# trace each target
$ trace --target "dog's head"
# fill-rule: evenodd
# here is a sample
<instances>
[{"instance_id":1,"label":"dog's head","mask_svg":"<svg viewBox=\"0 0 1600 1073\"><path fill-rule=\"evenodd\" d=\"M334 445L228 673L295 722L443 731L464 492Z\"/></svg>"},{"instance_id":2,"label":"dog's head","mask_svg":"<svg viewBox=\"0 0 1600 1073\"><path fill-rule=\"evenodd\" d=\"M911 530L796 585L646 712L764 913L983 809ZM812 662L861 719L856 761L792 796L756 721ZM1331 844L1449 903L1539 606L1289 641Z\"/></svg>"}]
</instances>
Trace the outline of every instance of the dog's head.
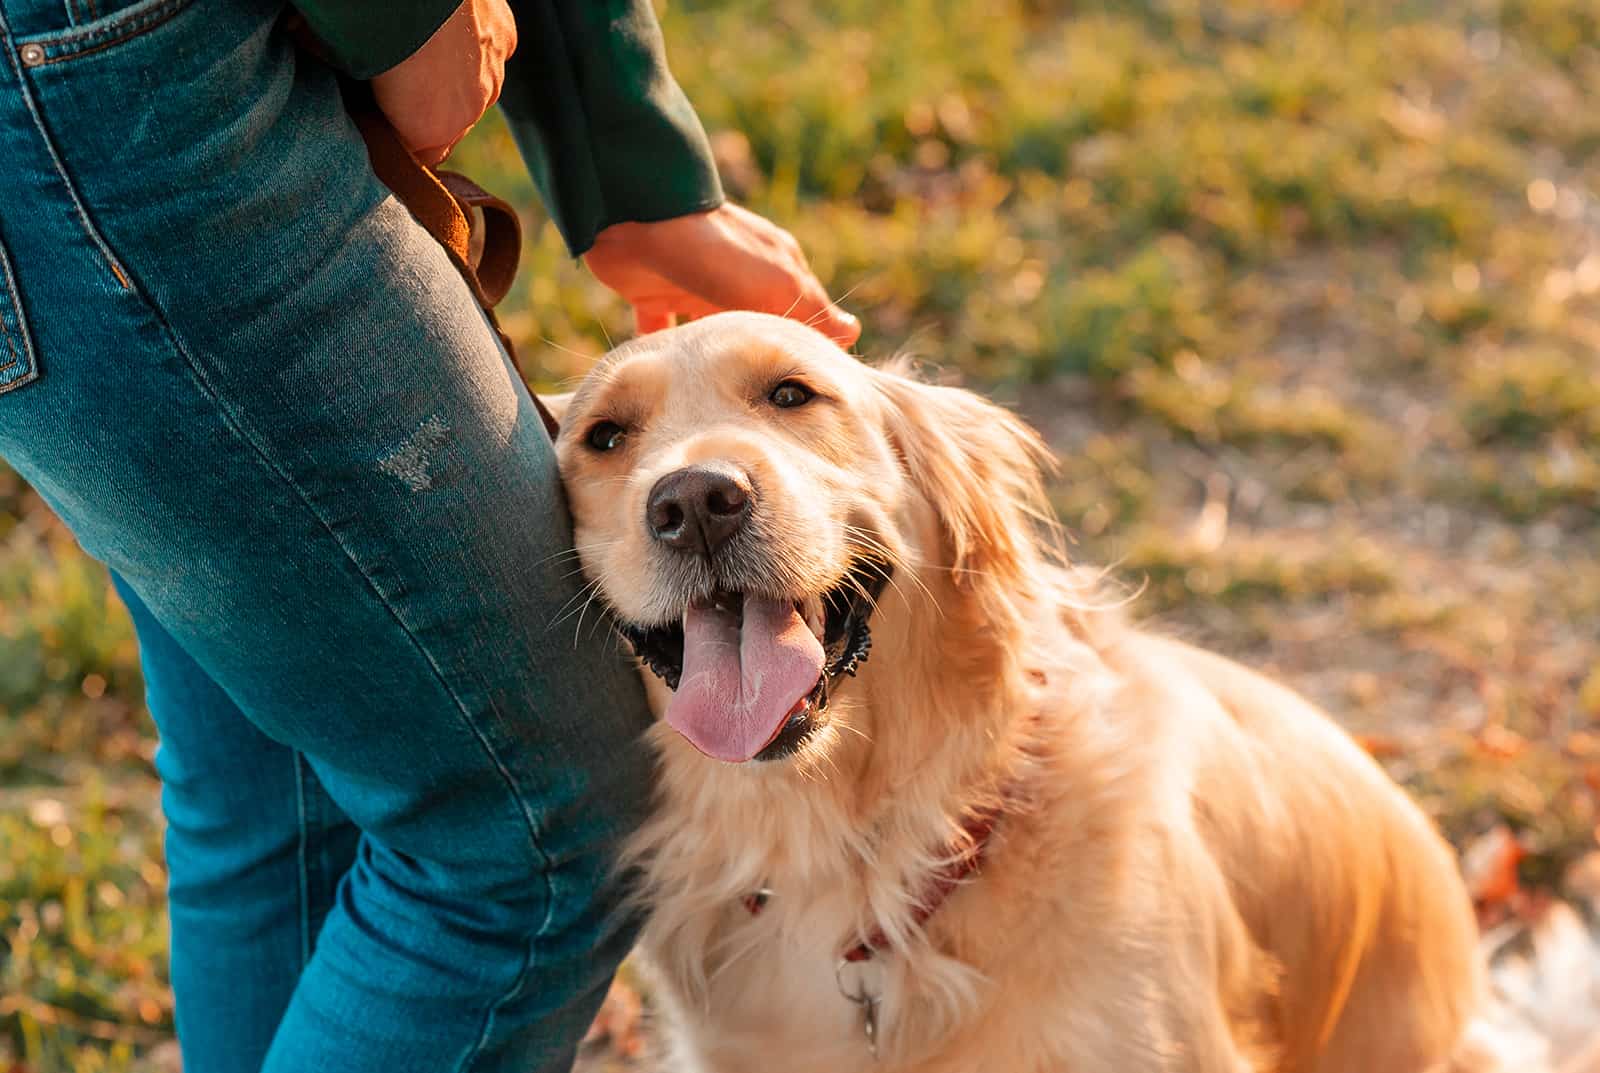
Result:
<instances>
[{"instance_id":1,"label":"dog's head","mask_svg":"<svg viewBox=\"0 0 1600 1073\"><path fill-rule=\"evenodd\" d=\"M582 565L638 654L674 691L663 717L702 752L720 760L772 759L796 753L824 722L829 696L866 656L873 616L888 585L905 597L906 612L948 613L922 601L966 601L980 618L1033 567L1040 553L1035 522L1043 515L1037 438L1011 414L965 391L919 383L891 369L870 369L818 333L788 320L757 314L723 314L633 341L604 358L569 398L555 400L562 417L557 449Z\"/></svg>"}]
</instances>

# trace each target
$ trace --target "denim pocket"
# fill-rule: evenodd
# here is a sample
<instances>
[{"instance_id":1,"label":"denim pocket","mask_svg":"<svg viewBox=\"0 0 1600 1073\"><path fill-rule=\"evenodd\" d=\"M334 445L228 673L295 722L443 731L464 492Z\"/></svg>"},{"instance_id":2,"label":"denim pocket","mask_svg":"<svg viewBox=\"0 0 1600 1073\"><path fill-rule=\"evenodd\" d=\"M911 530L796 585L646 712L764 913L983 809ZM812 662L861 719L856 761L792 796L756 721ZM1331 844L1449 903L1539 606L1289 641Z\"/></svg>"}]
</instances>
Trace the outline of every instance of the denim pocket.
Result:
<instances>
[{"instance_id":1,"label":"denim pocket","mask_svg":"<svg viewBox=\"0 0 1600 1073\"><path fill-rule=\"evenodd\" d=\"M191 5L195 0L136 0L131 4L86 22L76 22L73 28L53 33L28 35L18 40L18 54L23 66L29 68L44 66L107 50L156 29ZM75 5L74 13L80 13Z\"/></svg>"},{"instance_id":2,"label":"denim pocket","mask_svg":"<svg viewBox=\"0 0 1600 1073\"><path fill-rule=\"evenodd\" d=\"M4 245L0 242L0 394L22 386L37 378L39 373L13 272Z\"/></svg>"}]
</instances>

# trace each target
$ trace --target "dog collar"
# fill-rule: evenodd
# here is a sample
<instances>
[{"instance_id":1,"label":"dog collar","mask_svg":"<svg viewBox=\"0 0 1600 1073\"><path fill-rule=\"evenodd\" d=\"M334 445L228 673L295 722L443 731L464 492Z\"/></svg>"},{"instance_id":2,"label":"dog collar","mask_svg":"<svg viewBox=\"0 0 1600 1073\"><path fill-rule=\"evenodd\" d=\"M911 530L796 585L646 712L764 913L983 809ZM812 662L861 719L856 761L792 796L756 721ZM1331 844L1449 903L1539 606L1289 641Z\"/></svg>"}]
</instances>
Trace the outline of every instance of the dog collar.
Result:
<instances>
[{"instance_id":1,"label":"dog collar","mask_svg":"<svg viewBox=\"0 0 1600 1073\"><path fill-rule=\"evenodd\" d=\"M972 813L962 823L963 838L948 854L949 863L936 873L913 912L913 925L920 930L946 901L955 888L978 871L994 830L1004 812L1002 807ZM868 936L842 952L836 967L836 980L841 996L858 1008L863 1038L874 1060L879 1056L880 1010L882 997L881 978L876 987L869 982L870 970L877 954L888 950L892 943L880 926ZM743 897L743 906L753 916L759 915L773 895L771 890L764 888Z\"/></svg>"},{"instance_id":2,"label":"dog collar","mask_svg":"<svg viewBox=\"0 0 1600 1073\"><path fill-rule=\"evenodd\" d=\"M961 823L962 838L948 847L947 864L934 874L912 912L912 925L920 931L960 884L979 872L996 828L1011 806L1022 798L1021 785L1015 773L1002 787L997 804L969 812ZM889 950L892 942L881 926L842 952L835 970L840 994L860 1010L862 1035L874 1059L879 1055L880 1011L882 998L881 965L876 956ZM751 916L759 916L775 892L766 887L743 896L742 905ZM1024 754L1037 755L1026 743L1023 748ZM873 976L881 977L875 987L868 978Z\"/></svg>"},{"instance_id":3,"label":"dog collar","mask_svg":"<svg viewBox=\"0 0 1600 1073\"><path fill-rule=\"evenodd\" d=\"M913 925L919 929L934 915L958 886L979 871L986 850L996 827L1004 813L1004 808L994 808L971 814L962 824L963 837L947 856L949 863L937 872L917 903L912 915ZM841 953L842 961L849 963L863 962L888 949L892 943L881 927ZM773 894L771 890L764 888L743 897L743 905L752 917L760 914Z\"/></svg>"}]
</instances>

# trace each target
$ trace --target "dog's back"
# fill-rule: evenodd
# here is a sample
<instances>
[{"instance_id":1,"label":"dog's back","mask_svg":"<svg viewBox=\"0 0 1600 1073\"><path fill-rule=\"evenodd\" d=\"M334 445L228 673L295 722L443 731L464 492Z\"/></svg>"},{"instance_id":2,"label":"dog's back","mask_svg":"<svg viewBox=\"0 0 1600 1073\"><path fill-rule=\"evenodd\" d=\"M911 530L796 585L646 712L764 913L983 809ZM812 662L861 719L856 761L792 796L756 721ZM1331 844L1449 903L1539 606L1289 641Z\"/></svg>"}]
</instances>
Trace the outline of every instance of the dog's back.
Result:
<instances>
[{"instance_id":1,"label":"dog's back","mask_svg":"<svg viewBox=\"0 0 1600 1073\"><path fill-rule=\"evenodd\" d=\"M1275 1040L1284 1071L1422 1071L1449 1053L1480 1000L1482 985L1474 919L1451 852L1423 815L1355 742L1300 696L1218 655L1138 634L1129 640L1123 673L1160 675L1163 689L1202 689L1216 701L1216 727L1198 736L1193 797L1197 830L1217 859L1239 916L1255 944L1275 962L1281 975L1266 1030Z\"/></svg>"}]
</instances>

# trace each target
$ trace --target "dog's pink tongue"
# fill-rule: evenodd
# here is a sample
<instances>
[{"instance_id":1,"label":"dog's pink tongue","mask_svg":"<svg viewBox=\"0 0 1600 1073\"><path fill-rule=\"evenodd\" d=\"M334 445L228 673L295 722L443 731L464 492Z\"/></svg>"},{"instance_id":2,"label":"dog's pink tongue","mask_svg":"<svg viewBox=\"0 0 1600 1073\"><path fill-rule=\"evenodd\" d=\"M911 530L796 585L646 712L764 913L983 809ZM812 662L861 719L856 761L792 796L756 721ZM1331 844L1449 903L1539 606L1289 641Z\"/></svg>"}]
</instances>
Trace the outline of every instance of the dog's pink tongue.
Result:
<instances>
[{"instance_id":1,"label":"dog's pink tongue","mask_svg":"<svg viewBox=\"0 0 1600 1073\"><path fill-rule=\"evenodd\" d=\"M721 609L692 607L684 617L684 653L681 680L665 711L665 720L705 754L725 762L751 759L776 737L793 708L815 685L824 667L824 649L792 605L748 596L744 599L742 627L736 614Z\"/></svg>"}]
</instances>

